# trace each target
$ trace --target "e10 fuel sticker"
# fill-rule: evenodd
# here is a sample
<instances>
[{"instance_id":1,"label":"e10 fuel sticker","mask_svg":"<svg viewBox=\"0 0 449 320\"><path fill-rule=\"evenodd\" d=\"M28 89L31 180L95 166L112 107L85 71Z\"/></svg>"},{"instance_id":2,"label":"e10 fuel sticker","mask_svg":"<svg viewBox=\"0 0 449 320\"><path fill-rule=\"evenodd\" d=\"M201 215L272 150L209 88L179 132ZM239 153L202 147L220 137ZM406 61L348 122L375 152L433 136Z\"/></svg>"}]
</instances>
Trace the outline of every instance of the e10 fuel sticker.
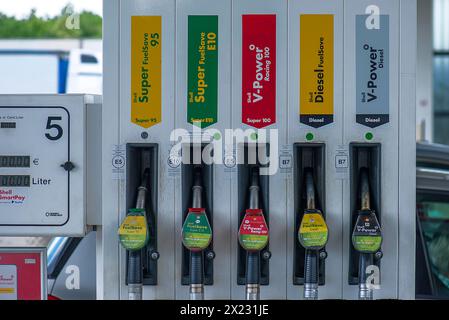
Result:
<instances>
[{"instance_id":1,"label":"e10 fuel sticker","mask_svg":"<svg viewBox=\"0 0 449 320\"><path fill-rule=\"evenodd\" d=\"M250 251L259 251L263 249L268 243L268 227L261 209L248 209L246 212L239 229L239 242L243 249Z\"/></svg>"},{"instance_id":2,"label":"e10 fuel sticker","mask_svg":"<svg viewBox=\"0 0 449 320\"><path fill-rule=\"evenodd\" d=\"M182 228L182 241L184 245L188 250L195 251L200 251L206 249L209 245L212 239L212 231L206 214L205 209L197 208L190 208Z\"/></svg>"},{"instance_id":3,"label":"e10 fuel sticker","mask_svg":"<svg viewBox=\"0 0 449 320\"><path fill-rule=\"evenodd\" d=\"M299 111L301 123L316 128L324 126L333 122L334 104L334 16L327 14L306 14L300 16L300 101Z\"/></svg>"},{"instance_id":4,"label":"e10 fuel sticker","mask_svg":"<svg viewBox=\"0 0 449 320\"><path fill-rule=\"evenodd\" d=\"M217 122L218 102L218 16L188 16L188 73L187 122L202 128L207 127Z\"/></svg>"},{"instance_id":5,"label":"e10 fuel sticker","mask_svg":"<svg viewBox=\"0 0 449 320\"><path fill-rule=\"evenodd\" d=\"M161 43L162 39L161 26L162 16L131 16L131 122L144 128L148 128L156 124L161 122Z\"/></svg>"},{"instance_id":6,"label":"e10 fuel sticker","mask_svg":"<svg viewBox=\"0 0 449 320\"><path fill-rule=\"evenodd\" d=\"M380 126L389 122L389 35L389 15L379 15L379 24L368 23L373 17L369 15L356 15L356 122L362 125L373 128Z\"/></svg>"},{"instance_id":7,"label":"e10 fuel sticker","mask_svg":"<svg viewBox=\"0 0 449 320\"><path fill-rule=\"evenodd\" d=\"M251 14L249 15L242 15L242 123L259 129L276 123L276 15L272 14Z\"/></svg>"}]
</instances>

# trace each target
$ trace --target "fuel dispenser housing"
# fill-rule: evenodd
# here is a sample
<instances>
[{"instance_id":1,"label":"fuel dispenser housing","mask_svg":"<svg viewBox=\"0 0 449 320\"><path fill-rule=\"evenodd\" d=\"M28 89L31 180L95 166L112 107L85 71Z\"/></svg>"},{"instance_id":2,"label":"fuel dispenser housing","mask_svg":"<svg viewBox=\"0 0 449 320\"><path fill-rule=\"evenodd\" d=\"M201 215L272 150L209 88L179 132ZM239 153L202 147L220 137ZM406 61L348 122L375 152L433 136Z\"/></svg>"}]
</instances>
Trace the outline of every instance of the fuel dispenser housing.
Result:
<instances>
[{"instance_id":1,"label":"fuel dispenser housing","mask_svg":"<svg viewBox=\"0 0 449 320\"><path fill-rule=\"evenodd\" d=\"M213 260L205 260L204 299L245 299L244 258L238 240L239 226L246 207L250 171L254 165L264 170L264 163L236 163L248 145L260 145L268 150L275 173L260 176L260 200L269 225L269 260L261 259L261 299L303 299L303 251L297 239L297 230L303 210L302 189L303 171L310 167L315 178L317 206L325 216L330 236L325 248L328 257L320 262L319 299L357 299L357 256L350 241L357 202L357 170L365 165L369 168L374 209L380 221L384 238L380 289L374 291L374 298L395 298L408 299L414 297L414 248L415 152L416 0L260 0L104 0L104 107L102 113L102 218L97 229L98 299L126 299L126 251L118 247L117 228L129 207L139 166L138 151L149 147L152 159L152 192L149 206L154 212L154 242L151 248L160 253L159 261L149 261L149 269L158 271L150 274L143 288L143 299L189 299L187 253L183 247L181 231L189 201L192 167L181 163L179 154L172 154L172 147L179 142L171 139L174 129L181 129L182 146L214 144L214 153L219 155L221 146L223 164L208 164L201 162L207 213L213 225ZM359 85L366 85L369 80L359 68L371 65L357 62L367 57L360 47L360 32L369 32L357 24L379 9L382 23L388 16L388 29L383 35L388 44L384 57L382 89L375 94L383 101L379 119L389 121L379 126L367 126L360 106L363 95ZM216 55L208 55L208 68L213 70L216 93L209 93L207 106L193 103L191 97L206 88L199 87L198 60L195 49L202 33L210 35L217 49ZM142 86L140 49L146 34L159 34L151 53L152 87ZM254 88L258 62L271 67L263 88ZM150 95L151 107L136 108L135 97L149 88L158 89ZM225 129L241 130L246 141L226 141ZM125 162L124 167L114 166L111 160L122 157ZM256 47L265 51L260 60L253 54ZM192 126L194 118L201 118L200 128ZM315 72L323 56L323 72ZM249 99L252 93L263 95L263 99ZM318 77L324 77L324 88L318 87ZM317 93L320 103L308 104ZM153 113L141 118L136 110ZM267 129L267 139L262 139L262 129ZM323 45L324 54L317 55Z\"/></svg>"}]
</instances>

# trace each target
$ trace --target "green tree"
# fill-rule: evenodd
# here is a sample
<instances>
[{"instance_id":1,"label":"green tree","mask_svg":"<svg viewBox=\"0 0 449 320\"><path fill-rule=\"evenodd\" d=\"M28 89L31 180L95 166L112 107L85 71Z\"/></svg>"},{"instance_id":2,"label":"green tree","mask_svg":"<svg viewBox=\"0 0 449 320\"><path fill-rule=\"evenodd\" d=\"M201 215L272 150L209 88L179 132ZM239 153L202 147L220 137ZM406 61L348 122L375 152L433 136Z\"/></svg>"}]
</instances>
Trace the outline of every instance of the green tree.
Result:
<instances>
[{"instance_id":1,"label":"green tree","mask_svg":"<svg viewBox=\"0 0 449 320\"><path fill-rule=\"evenodd\" d=\"M31 10L29 15L24 19L20 20L0 13L0 38L6 39L19 38L93 38L102 38L102 19L100 16L88 11L83 11L79 13L79 29L71 29L66 27L66 22L70 15L70 3L62 9L60 14L54 17L37 17L35 8Z\"/></svg>"}]
</instances>

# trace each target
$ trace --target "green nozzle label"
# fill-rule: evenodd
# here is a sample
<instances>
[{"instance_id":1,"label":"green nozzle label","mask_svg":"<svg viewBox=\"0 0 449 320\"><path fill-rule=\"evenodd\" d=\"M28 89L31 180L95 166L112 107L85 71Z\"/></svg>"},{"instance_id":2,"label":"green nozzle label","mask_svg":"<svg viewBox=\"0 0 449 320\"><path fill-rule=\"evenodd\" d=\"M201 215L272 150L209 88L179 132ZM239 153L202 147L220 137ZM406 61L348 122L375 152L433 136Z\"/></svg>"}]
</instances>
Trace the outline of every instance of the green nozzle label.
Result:
<instances>
[{"instance_id":1,"label":"green nozzle label","mask_svg":"<svg viewBox=\"0 0 449 320\"><path fill-rule=\"evenodd\" d=\"M242 247L246 250L251 251L260 251L267 245L268 241L268 227L261 209L250 209L246 211L246 212L239 229L239 242Z\"/></svg>"},{"instance_id":2,"label":"green nozzle label","mask_svg":"<svg viewBox=\"0 0 449 320\"><path fill-rule=\"evenodd\" d=\"M144 210L140 210L132 209L124 219L120 226L118 231L119 237L120 242L125 249L130 250L140 250L147 244L149 237L145 212Z\"/></svg>"},{"instance_id":3,"label":"green nozzle label","mask_svg":"<svg viewBox=\"0 0 449 320\"><path fill-rule=\"evenodd\" d=\"M212 231L206 214L204 209L189 209L189 213L188 213L183 226L182 231L182 240L185 247L190 250L195 251L200 251L206 249L209 245L212 239Z\"/></svg>"},{"instance_id":4,"label":"green nozzle label","mask_svg":"<svg viewBox=\"0 0 449 320\"><path fill-rule=\"evenodd\" d=\"M355 249L360 252L365 253L376 253L380 249L382 241L381 228L374 211L365 210L359 212L352 236L352 242Z\"/></svg>"},{"instance_id":5,"label":"green nozzle label","mask_svg":"<svg viewBox=\"0 0 449 320\"><path fill-rule=\"evenodd\" d=\"M322 248L326 245L328 238L328 230L327 225L321 212L317 210L311 211L309 210L304 213L300 226L298 234L298 238L300 243L304 248L309 249L318 250Z\"/></svg>"}]
</instances>

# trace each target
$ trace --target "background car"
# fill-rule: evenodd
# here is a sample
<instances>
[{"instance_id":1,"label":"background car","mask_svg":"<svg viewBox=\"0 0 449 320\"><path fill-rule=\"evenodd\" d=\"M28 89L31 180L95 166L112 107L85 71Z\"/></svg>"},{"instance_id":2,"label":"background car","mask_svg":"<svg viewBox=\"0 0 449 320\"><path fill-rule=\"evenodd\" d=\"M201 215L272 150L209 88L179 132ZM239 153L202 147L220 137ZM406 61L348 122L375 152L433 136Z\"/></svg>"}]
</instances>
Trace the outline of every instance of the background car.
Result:
<instances>
[{"instance_id":1,"label":"background car","mask_svg":"<svg viewBox=\"0 0 449 320\"><path fill-rule=\"evenodd\" d=\"M449 146L443 145L418 143L417 148L417 190L416 231L416 298L433 299L449 299L449 293Z\"/></svg>"}]
</instances>

